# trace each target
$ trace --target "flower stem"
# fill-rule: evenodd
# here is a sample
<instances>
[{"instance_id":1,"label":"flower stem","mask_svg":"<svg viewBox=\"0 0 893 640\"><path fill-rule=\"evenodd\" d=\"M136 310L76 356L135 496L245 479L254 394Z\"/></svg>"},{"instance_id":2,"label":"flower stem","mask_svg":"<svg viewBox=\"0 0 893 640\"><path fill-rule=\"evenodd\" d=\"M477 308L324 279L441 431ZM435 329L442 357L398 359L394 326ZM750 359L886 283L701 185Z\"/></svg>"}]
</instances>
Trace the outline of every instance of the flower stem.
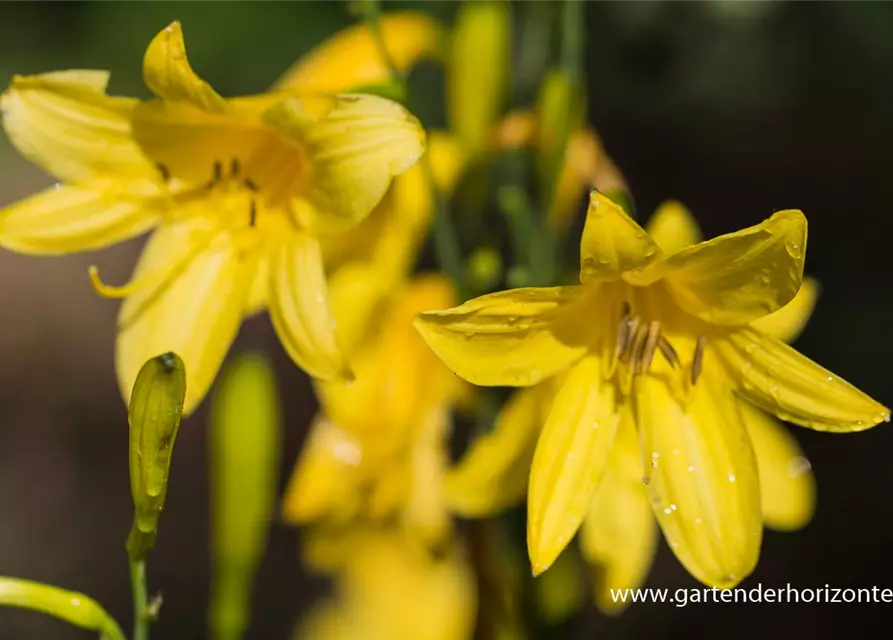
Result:
<instances>
[{"instance_id":1,"label":"flower stem","mask_svg":"<svg viewBox=\"0 0 893 640\"><path fill-rule=\"evenodd\" d=\"M149 640L149 618L145 560L131 557L129 561L134 610L134 623L133 640Z\"/></svg>"},{"instance_id":2,"label":"flower stem","mask_svg":"<svg viewBox=\"0 0 893 640\"><path fill-rule=\"evenodd\" d=\"M469 290L457 234L452 219L448 204L436 183L434 174L427 153L419 161L428 185L434 208L433 239L435 255L439 266L453 281L458 296L463 301L469 298ZM380 11L379 2L372 0L360 0L356 6L359 14L369 27L377 47L389 70L392 82L398 86L402 95L410 96L406 74L397 67L389 51L380 26Z\"/></svg>"},{"instance_id":3,"label":"flower stem","mask_svg":"<svg viewBox=\"0 0 893 640\"><path fill-rule=\"evenodd\" d=\"M585 16L584 3L580 0L565 0L562 17L562 36L561 65L570 78L572 82L578 85L582 85L582 58L584 51Z\"/></svg>"}]
</instances>

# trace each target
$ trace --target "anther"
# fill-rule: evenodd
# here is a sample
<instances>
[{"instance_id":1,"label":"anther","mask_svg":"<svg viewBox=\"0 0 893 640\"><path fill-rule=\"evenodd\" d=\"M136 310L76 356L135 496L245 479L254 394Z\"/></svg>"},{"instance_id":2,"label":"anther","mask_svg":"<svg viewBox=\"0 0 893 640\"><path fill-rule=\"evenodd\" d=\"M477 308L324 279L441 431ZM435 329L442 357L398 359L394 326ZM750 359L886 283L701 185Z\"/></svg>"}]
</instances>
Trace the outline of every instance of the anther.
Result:
<instances>
[{"instance_id":1,"label":"anther","mask_svg":"<svg viewBox=\"0 0 893 640\"><path fill-rule=\"evenodd\" d=\"M657 346L665 358L674 369L679 368L680 364L677 352L669 341L661 334L658 339Z\"/></svg>"},{"instance_id":2,"label":"anther","mask_svg":"<svg viewBox=\"0 0 893 640\"><path fill-rule=\"evenodd\" d=\"M702 335L698 337L691 367L691 382L693 385L697 383L697 381L700 376L702 368L704 351L706 344L706 337Z\"/></svg>"},{"instance_id":3,"label":"anther","mask_svg":"<svg viewBox=\"0 0 893 640\"><path fill-rule=\"evenodd\" d=\"M230 174L233 178L234 177L238 176L241 170L240 162L238 158L235 157L231 159Z\"/></svg>"},{"instance_id":4,"label":"anther","mask_svg":"<svg viewBox=\"0 0 893 640\"><path fill-rule=\"evenodd\" d=\"M615 357L619 357L625 352L630 335L629 328L630 330L630 308L628 303L624 300L623 304L621 317L617 331L617 340L615 348Z\"/></svg>"},{"instance_id":5,"label":"anther","mask_svg":"<svg viewBox=\"0 0 893 640\"><path fill-rule=\"evenodd\" d=\"M640 320L637 316L627 320L626 334L625 332L623 347L619 356L620 361L625 363L628 361L633 348L633 343L639 328Z\"/></svg>"},{"instance_id":6,"label":"anther","mask_svg":"<svg viewBox=\"0 0 893 640\"><path fill-rule=\"evenodd\" d=\"M643 325L638 325L632 342L630 361L630 371L636 373L641 373L641 362L643 353L643 349L649 329Z\"/></svg>"},{"instance_id":7,"label":"anther","mask_svg":"<svg viewBox=\"0 0 893 640\"><path fill-rule=\"evenodd\" d=\"M660 323L656 320L651 322L648 328L646 338L642 350L642 354L639 363L639 373L649 370L652 362L657 344L660 337Z\"/></svg>"},{"instance_id":8,"label":"anther","mask_svg":"<svg viewBox=\"0 0 893 640\"><path fill-rule=\"evenodd\" d=\"M161 175L162 179L166 183L170 181L171 175L169 170L167 166L160 163L156 163L156 167Z\"/></svg>"},{"instance_id":9,"label":"anther","mask_svg":"<svg viewBox=\"0 0 893 640\"><path fill-rule=\"evenodd\" d=\"M260 189L256 182L249 178L245 178L243 182L247 188L254 192L260 191Z\"/></svg>"},{"instance_id":10,"label":"anther","mask_svg":"<svg viewBox=\"0 0 893 640\"><path fill-rule=\"evenodd\" d=\"M213 169L213 178L209 184L209 188L212 188L220 183L222 179L223 169L222 163L218 160L214 162Z\"/></svg>"}]
</instances>

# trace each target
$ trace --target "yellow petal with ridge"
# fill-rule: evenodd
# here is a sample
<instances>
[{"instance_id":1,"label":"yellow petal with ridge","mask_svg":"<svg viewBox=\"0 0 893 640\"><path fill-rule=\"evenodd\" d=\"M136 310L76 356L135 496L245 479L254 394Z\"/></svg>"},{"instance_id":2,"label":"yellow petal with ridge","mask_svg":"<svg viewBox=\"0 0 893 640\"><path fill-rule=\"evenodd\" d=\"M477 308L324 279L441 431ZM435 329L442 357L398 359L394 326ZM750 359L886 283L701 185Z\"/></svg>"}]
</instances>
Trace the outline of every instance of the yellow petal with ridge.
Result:
<instances>
[{"instance_id":1,"label":"yellow petal with ridge","mask_svg":"<svg viewBox=\"0 0 893 640\"><path fill-rule=\"evenodd\" d=\"M427 343L449 368L462 378L479 386L531 386L561 371L585 354L592 342L593 324L588 292L577 286L548 288L521 288L485 295L451 309L421 313L414 322Z\"/></svg>"},{"instance_id":2,"label":"yellow petal with ridge","mask_svg":"<svg viewBox=\"0 0 893 640\"><path fill-rule=\"evenodd\" d=\"M788 210L776 213L761 224L712 239L684 249L666 259L667 281L673 298L685 311L707 322L726 325L745 324L778 310L793 299L801 285L807 240L807 222L801 211Z\"/></svg>"},{"instance_id":3,"label":"yellow petal with ridge","mask_svg":"<svg viewBox=\"0 0 893 640\"><path fill-rule=\"evenodd\" d=\"M712 379L706 370L693 389L689 403L683 407L664 381L653 376L642 376L635 380L635 410L652 507L672 551L691 574L706 585L723 589L734 587L752 572L758 559L762 536L762 523L758 474L751 444L735 398L723 382ZM705 367L714 368L716 363L705 362Z\"/></svg>"},{"instance_id":4,"label":"yellow petal with ridge","mask_svg":"<svg viewBox=\"0 0 893 640\"><path fill-rule=\"evenodd\" d=\"M284 347L294 362L315 379L352 379L352 373L336 337L335 323L328 301L327 287L318 240L305 232L293 228L285 231L273 252L270 265L270 287L268 303L272 323Z\"/></svg>"},{"instance_id":5,"label":"yellow petal with ridge","mask_svg":"<svg viewBox=\"0 0 893 640\"><path fill-rule=\"evenodd\" d=\"M820 366L791 347L750 327L741 327L716 343L729 375L736 385L737 392L752 403L783 420L820 431L844 432L861 431L890 420L889 408L880 404L851 384Z\"/></svg>"},{"instance_id":6,"label":"yellow petal with ridge","mask_svg":"<svg viewBox=\"0 0 893 640\"><path fill-rule=\"evenodd\" d=\"M534 576L542 573L552 564L576 533L586 514L606 468L608 455L613 446L620 417L615 385L603 378L600 358L589 354L571 369L555 397L536 447L531 467L528 506L527 540Z\"/></svg>"}]
</instances>

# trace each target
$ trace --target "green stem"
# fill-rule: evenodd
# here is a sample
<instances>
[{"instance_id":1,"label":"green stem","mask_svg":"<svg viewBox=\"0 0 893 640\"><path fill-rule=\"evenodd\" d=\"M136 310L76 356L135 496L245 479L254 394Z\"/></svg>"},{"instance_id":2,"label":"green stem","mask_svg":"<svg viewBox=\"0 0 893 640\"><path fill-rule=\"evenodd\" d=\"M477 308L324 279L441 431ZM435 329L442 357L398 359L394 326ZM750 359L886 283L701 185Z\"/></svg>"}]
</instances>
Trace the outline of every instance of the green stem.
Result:
<instances>
[{"instance_id":1,"label":"green stem","mask_svg":"<svg viewBox=\"0 0 893 640\"><path fill-rule=\"evenodd\" d=\"M134 611L134 625L133 640L148 640L149 636L149 624L150 618L148 608L148 603L146 573L146 566L144 558L139 560L130 557L129 564L133 597Z\"/></svg>"},{"instance_id":2,"label":"green stem","mask_svg":"<svg viewBox=\"0 0 893 640\"><path fill-rule=\"evenodd\" d=\"M522 286L549 286L553 277L553 244L551 236L542 218L536 215L533 204L520 182L502 187L497 194L498 205L507 221L512 238L512 243L516 254L515 258L527 264L527 272Z\"/></svg>"},{"instance_id":3,"label":"green stem","mask_svg":"<svg viewBox=\"0 0 893 640\"><path fill-rule=\"evenodd\" d=\"M457 233L453 224L447 201L437 186L434 174L427 153L419 160L428 185L435 210L433 229L433 239L436 258L440 267L453 281L459 297L463 301L469 298L469 288L466 281L465 272ZM403 95L410 96L406 76L396 65L387 47L380 25L380 10L378 2L366 0L359 3L360 13L369 27L378 49L389 69L392 81L399 87Z\"/></svg>"},{"instance_id":4,"label":"green stem","mask_svg":"<svg viewBox=\"0 0 893 640\"><path fill-rule=\"evenodd\" d=\"M561 66L575 84L580 85L582 80L582 58L584 51L585 18L584 3L580 0L566 0L563 8L562 23L562 33Z\"/></svg>"}]
</instances>

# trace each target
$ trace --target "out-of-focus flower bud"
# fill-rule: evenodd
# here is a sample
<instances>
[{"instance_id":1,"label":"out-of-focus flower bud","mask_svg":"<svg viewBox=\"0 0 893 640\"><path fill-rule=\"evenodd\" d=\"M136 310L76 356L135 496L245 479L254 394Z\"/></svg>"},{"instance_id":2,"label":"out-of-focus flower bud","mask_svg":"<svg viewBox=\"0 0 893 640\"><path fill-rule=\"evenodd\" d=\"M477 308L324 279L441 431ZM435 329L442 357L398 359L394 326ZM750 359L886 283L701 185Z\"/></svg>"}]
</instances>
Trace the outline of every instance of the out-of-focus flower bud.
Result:
<instances>
[{"instance_id":1,"label":"out-of-focus flower bud","mask_svg":"<svg viewBox=\"0 0 893 640\"><path fill-rule=\"evenodd\" d=\"M464 2L459 10L452 36L447 67L447 98L450 124L469 153L475 152L486 143L503 106L506 94L510 51L511 17L508 5L502 2L478 2Z\"/></svg>"},{"instance_id":2,"label":"out-of-focus flower bud","mask_svg":"<svg viewBox=\"0 0 893 640\"><path fill-rule=\"evenodd\" d=\"M263 553L275 503L280 451L280 410L274 372L268 363L259 356L252 354L238 357L225 372L211 406L210 437L212 568L213 579L209 621L215 639L241 638L248 623L251 590L256 570Z\"/></svg>"},{"instance_id":3,"label":"out-of-focus flower bud","mask_svg":"<svg viewBox=\"0 0 893 640\"><path fill-rule=\"evenodd\" d=\"M117 623L99 604L89 597L79 593L31 581L8 577L0 577L0 606L10 606L28 609L47 614L81 628L98 632L102 640L124 640L125 636Z\"/></svg>"},{"instance_id":4,"label":"out-of-focus flower bud","mask_svg":"<svg viewBox=\"0 0 893 640\"><path fill-rule=\"evenodd\" d=\"M186 389L185 368L180 356L169 352L151 359L143 365L137 376L129 404L130 446L130 466L131 488L135 511L134 523L127 543L127 549L133 559L142 559L154 545L159 517L165 502L172 454L181 419Z\"/></svg>"}]
</instances>

